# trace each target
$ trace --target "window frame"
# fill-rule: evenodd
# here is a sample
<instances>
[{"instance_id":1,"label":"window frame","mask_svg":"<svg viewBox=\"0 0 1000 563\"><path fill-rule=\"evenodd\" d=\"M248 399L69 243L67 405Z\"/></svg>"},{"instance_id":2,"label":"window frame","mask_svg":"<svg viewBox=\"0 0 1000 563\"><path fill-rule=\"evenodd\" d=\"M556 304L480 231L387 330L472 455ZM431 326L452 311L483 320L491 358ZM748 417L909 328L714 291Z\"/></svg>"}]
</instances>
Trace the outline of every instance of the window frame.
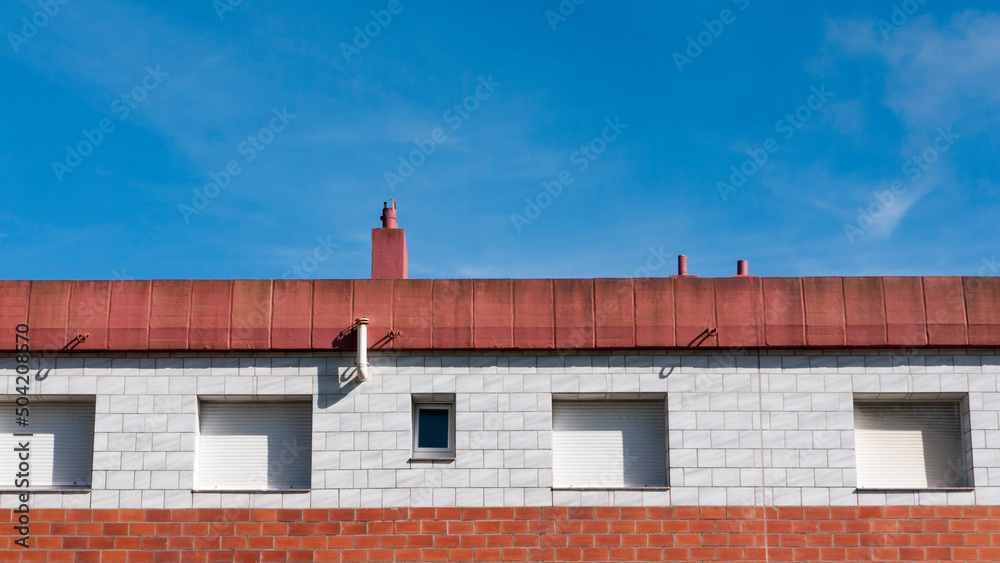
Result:
<instances>
[{"instance_id":1,"label":"window frame","mask_svg":"<svg viewBox=\"0 0 1000 563\"><path fill-rule=\"evenodd\" d=\"M231 396L199 395L195 439L195 457L193 465L194 477L192 492L197 493L229 494L234 493L301 493L311 491L314 465L313 454L314 454L313 433L315 426L315 411L309 395L265 396ZM293 408L302 408L308 411L308 427L303 434L309 443L309 447L303 453L309 479L308 483L303 482L301 487L291 483L287 486L273 486L269 483L263 487L249 487L226 488L203 482L201 459L204 447L203 436L226 436L222 434L206 434L202 432L205 405L232 406L239 403L248 407L281 405ZM265 462L267 466L265 478L269 482L271 478L272 461L269 457Z\"/></svg>"},{"instance_id":2,"label":"window frame","mask_svg":"<svg viewBox=\"0 0 1000 563\"><path fill-rule=\"evenodd\" d=\"M925 487L909 486L882 486L875 484L866 485L857 480L855 484L857 493L894 491L909 492L957 491L971 491L975 489L974 478L973 447L971 439L971 413L967 392L956 393L854 393L852 403L854 443L853 448L855 455L855 475L859 473L859 467L857 437L857 408L859 404L900 403L908 403L912 405L927 404L953 404L957 406L959 422L959 438L962 454L964 483L951 486L947 485L929 485Z\"/></svg>"},{"instance_id":3,"label":"window frame","mask_svg":"<svg viewBox=\"0 0 1000 563\"><path fill-rule=\"evenodd\" d=\"M87 422L86 430L89 434L89 455L83 454L78 461L87 465L80 467L80 477L86 481L79 483L51 483L37 486L37 462L31 462L31 458L38 459L38 441L32 436L18 437L18 433L42 434L36 425L33 429L30 424L11 433L15 444L23 439L29 441L29 462L31 466L29 471L32 475L27 478L31 486L18 488L12 478L9 486L0 488L0 492L23 493L87 493L93 490L95 472L94 461L96 438L96 395L28 395L30 403L19 406L14 399L19 396L9 395L3 405L5 409L10 407L15 412L19 409L25 408L31 410L27 417L38 416L37 410L51 411L46 414L54 417L58 415L57 409L68 406L79 407L86 411L81 419ZM62 455L57 455L58 443L53 439L52 459L53 474ZM18 462L16 450L9 453L11 461ZM14 420L12 415L8 420Z\"/></svg>"},{"instance_id":4,"label":"window frame","mask_svg":"<svg viewBox=\"0 0 1000 563\"><path fill-rule=\"evenodd\" d=\"M606 407L617 405L626 405L638 403L648 403L662 409L663 443L656 446L662 448L664 471L662 484L644 485L625 483L621 485L557 483L554 474L551 489L555 491L657 491L670 489L670 472L669 415L666 394L662 393L553 393L552 400L553 425L552 466L555 472L555 441L556 426L555 421L557 406L583 403L602 404ZM626 475L622 474L623 481L627 480Z\"/></svg>"},{"instance_id":5,"label":"window frame","mask_svg":"<svg viewBox=\"0 0 1000 563\"><path fill-rule=\"evenodd\" d=\"M412 423L411 432L412 436L411 459L425 461L454 461L456 457L456 437L455 426L456 412L454 399L441 396L435 396L430 398L415 396L412 403ZM439 410L444 408L448 411L448 448L428 448L418 446L420 433L419 422L421 409L432 409Z\"/></svg>"}]
</instances>

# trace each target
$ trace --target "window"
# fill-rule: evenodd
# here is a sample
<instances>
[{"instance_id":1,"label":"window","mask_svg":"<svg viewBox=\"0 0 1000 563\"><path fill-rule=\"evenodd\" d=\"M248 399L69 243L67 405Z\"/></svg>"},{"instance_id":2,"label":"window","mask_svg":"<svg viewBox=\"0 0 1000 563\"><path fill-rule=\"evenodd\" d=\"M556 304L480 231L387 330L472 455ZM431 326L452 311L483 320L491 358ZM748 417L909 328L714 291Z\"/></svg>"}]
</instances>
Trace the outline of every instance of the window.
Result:
<instances>
[{"instance_id":1,"label":"window","mask_svg":"<svg viewBox=\"0 0 1000 563\"><path fill-rule=\"evenodd\" d=\"M450 396L434 396L426 398L414 397L413 410L413 435L412 458L417 459L455 459L455 411L454 398Z\"/></svg>"},{"instance_id":2,"label":"window","mask_svg":"<svg viewBox=\"0 0 1000 563\"><path fill-rule=\"evenodd\" d=\"M558 488L603 488L666 487L666 431L663 401L605 401L557 401L553 403L553 487Z\"/></svg>"},{"instance_id":3,"label":"window","mask_svg":"<svg viewBox=\"0 0 1000 563\"><path fill-rule=\"evenodd\" d=\"M855 437L858 489L913 489L966 487L968 483L966 457L967 453L963 440L962 404L958 401L856 401L854 405Z\"/></svg>"},{"instance_id":4,"label":"window","mask_svg":"<svg viewBox=\"0 0 1000 563\"><path fill-rule=\"evenodd\" d=\"M28 426L19 426L16 422L15 409L23 408L11 403L0 406L0 476L6 488L14 488L21 461L17 448L26 442L29 469L28 484L30 489L90 489L93 461L95 406L93 402L65 402L33 401L28 406ZM14 436L29 432L33 436Z\"/></svg>"},{"instance_id":5,"label":"window","mask_svg":"<svg viewBox=\"0 0 1000 563\"><path fill-rule=\"evenodd\" d=\"M292 402L220 402L202 401L200 405L200 431L197 444L196 488L204 490L239 490L308 489L311 485L311 432L312 404L306 401Z\"/></svg>"}]
</instances>

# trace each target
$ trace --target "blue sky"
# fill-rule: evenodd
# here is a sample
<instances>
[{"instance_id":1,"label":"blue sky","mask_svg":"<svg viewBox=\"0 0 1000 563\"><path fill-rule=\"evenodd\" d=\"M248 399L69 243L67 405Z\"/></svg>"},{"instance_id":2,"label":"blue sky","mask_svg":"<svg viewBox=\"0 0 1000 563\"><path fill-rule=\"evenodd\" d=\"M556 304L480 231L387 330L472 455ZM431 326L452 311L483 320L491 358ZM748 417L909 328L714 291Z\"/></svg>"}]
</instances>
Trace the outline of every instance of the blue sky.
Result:
<instances>
[{"instance_id":1,"label":"blue sky","mask_svg":"<svg viewBox=\"0 0 1000 563\"><path fill-rule=\"evenodd\" d=\"M0 14L3 135L0 141L4 204L0 209L0 255L5 279L370 277L370 228L377 226L382 202L394 198L408 239L411 278L486 277L621 277L675 274L675 254L688 254L691 274L728 277L742 258L756 275L997 275L1000 113L1000 16L989 2L851 1L829 3L726 0L692 3L582 1L452 2L420 1L294 2L237 1L59 3L7 2Z\"/></svg>"}]
</instances>

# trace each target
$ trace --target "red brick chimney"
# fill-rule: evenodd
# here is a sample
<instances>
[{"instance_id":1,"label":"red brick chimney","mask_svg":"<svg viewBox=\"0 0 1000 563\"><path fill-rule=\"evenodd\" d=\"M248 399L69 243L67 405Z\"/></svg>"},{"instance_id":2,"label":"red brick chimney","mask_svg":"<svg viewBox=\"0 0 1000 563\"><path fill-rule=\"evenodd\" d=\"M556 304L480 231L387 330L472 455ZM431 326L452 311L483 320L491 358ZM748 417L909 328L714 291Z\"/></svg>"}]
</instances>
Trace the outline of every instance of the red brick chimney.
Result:
<instances>
[{"instance_id":1,"label":"red brick chimney","mask_svg":"<svg viewBox=\"0 0 1000 563\"><path fill-rule=\"evenodd\" d=\"M385 202L381 218L382 228L372 228L372 279L408 279L408 264L406 243L404 230L397 227L395 202L393 199L391 208Z\"/></svg>"}]
</instances>

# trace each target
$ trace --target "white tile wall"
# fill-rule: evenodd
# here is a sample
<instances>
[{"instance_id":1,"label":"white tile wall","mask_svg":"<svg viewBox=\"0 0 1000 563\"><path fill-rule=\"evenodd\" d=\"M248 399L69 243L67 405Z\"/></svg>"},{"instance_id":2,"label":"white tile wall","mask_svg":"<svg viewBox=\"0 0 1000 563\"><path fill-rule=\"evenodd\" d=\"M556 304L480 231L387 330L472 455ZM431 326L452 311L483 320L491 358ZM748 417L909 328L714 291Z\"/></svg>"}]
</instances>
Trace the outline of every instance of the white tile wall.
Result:
<instances>
[{"instance_id":1,"label":"white tile wall","mask_svg":"<svg viewBox=\"0 0 1000 563\"><path fill-rule=\"evenodd\" d=\"M37 398L96 395L95 445L92 492L36 493L33 506L62 508L319 507L619 505L725 505L1000 504L1000 354L997 350L928 352L904 357L892 351L789 350L737 355L661 353L594 355L371 355L373 378L363 386L353 383L353 356L260 354L256 356L164 355L145 357L78 356L58 359L47 379L31 382ZM968 393L975 490L971 492L855 492L853 393ZM198 395L232 395L234 400L280 398L291 395L313 395L312 492L193 493ZM636 398L641 393L668 397L669 490L568 491L551 489L551 394ZM456 462L409 462L412 393L441 393L456 396ZM14 381L14 363L0 358L0 375ZM15 495L0 492L0 507L12 507Z\"/></svg>"}]
</instances>

